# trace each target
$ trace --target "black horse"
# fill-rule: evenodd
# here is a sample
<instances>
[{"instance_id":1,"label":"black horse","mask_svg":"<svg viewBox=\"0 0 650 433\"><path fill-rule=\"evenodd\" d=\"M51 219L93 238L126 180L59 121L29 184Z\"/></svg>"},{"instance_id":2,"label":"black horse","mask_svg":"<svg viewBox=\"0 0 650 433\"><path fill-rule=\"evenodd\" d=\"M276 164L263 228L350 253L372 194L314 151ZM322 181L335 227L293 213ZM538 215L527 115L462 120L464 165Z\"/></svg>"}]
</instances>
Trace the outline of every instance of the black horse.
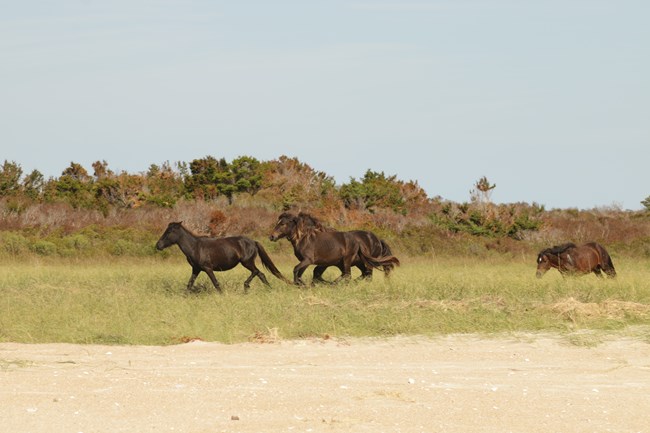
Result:
<instances>
[{"instance_id":1,"label":"black horse","mask_svg":"<svg viewBox=\"0 0 650 433\"><path fill-rule=\"evenodd\" d=\"M578 246L573 243L568 243L543 250L538 254L537 261L537 270L536 274L539 279L551 268L556 268L563 275L572 275L585 274L593 272L598 276L602 276L601 271L605 272L609 277L616 277L616 272L612 260L605 248L595 242L591 242Z\"/></svg>"},{"instance_id":2,"label":"black horse","mask_svg":"<svg viewBox=\"0 0 650 433\"><path fill-rule=\"evenodd\" d=\"M323 228L317 220L309 215L301 212L298 216L288 213L284 213L279 216L278 221L270 237L273 242L285 237L293 244L294 253L300 262L294 269L294 283L300 285L304 284L301 277L307 267L313 264L323 266L322 270L329 266L338 266L342 273L341 278L349 279L351 275L350 268L359 261L367 268L399 265L399 260L393 255L373 257L367 247L354 235L350 232L341 232Z\"/></svg>"},{"instance_id":3,"label":"black horse","mask_svg":"<svg viewBox=\"0 0 650 433\"><path fill-rule=\"evenodd\" d=\"M196 236L183 226L181 222L172 222L155 245L159 251L175 244L179 246L192 268L192 273L186 289L191 292L195 279L202 270L208 275L216 289L221 293L222 291L213 271L224 271L229 270L241 263L251 274L244 283L244 287L247 291L251 282L256 275L265 285L270 286L265 276L255 265L255 258L259 255L264 266L276 277L286 282L290 283L280 272L274 264L264 249L258 242L243 236L220 238L215 238L204 236Z\"/></svg>"}]
</instances>

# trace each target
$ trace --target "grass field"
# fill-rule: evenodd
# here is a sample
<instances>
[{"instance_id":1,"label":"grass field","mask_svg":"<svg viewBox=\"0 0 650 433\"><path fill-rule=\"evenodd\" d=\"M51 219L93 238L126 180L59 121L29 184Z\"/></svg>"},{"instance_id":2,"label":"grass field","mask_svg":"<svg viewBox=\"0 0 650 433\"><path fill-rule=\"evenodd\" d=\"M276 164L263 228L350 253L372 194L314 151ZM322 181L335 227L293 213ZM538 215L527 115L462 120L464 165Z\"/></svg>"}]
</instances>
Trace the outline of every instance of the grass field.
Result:
<instances>
[{"instance_id":1,"label":"grass field","mask_svg":"<svg viewBox=\"0 0 650 433\"><path fill-rule=\"evenodd\" d=\"M536 279L534 260L496 258L486 261L467 258L406 258L389 280L377 271L373 281L352 282L346 285L300 288L284 284L266 272L273 287L268 289L255 279L248 294L243 291L243 282L249 273L241 267L217 275L224 288L224 295L217 294L204 273L197 280L198 292L189 294L184 291L191 270L182 257L174 255L165 259L146 258L110 260L32 259L22 262L4 260L0 265L0 341L163 345L198 339L227 343L315 337L320 338L353 336L436 335L451 333L495 333L517 331L546 331L570 333L581 330L617 330L635 325L650 325L650 260L632 259L614 260L620 276L612 281L590 275L579 278L562 278L557 271L551 271L541 280ZM289 278L294 261L287 259L279 263L280 270ZM339 271L329 270L325 278L333 279Z\"/></svg>"}]
</instances>

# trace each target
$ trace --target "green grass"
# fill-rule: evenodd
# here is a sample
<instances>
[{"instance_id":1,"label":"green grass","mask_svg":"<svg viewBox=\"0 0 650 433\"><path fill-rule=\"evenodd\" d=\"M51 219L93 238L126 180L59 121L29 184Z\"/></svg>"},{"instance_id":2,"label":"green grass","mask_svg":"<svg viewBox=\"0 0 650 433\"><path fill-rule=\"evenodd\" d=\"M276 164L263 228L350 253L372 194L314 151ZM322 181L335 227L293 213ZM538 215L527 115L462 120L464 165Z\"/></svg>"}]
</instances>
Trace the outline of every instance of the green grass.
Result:
<instances>
[{"instance_id":1,"label":"green grass","mask_svg":"<svg viewBox=\"0 0 650 433\"><path fill-rule=\"evenodd\" d=\"M548 331L564 333L586 330L618 330L635 325L650 325L650 260L620 258L616 263L619 276L616 280L600 279L592 275L564 279L554 270L540 280L536 279L534 261L494 258L487 260L406 258L389 280L377 271L372 282L352 282L346 285L300 288L284 284L266 272L273 287L269 289L255 279L248 294L243 292L243 282L249 273L241 267L217 275L224 288L224 295L217 294L204 273L197 279L198 293L186 293L185 288L190 272L189 265L176 255L165 259L137 258L106 261L51 258L20 263L6 260L0 263L0 341L29 342L55 342L156 345L177 343L196 338L229 343L253 340L362 336L379 337L395 335L440 335L450 333L495 333L521 331ZM290 276L294 260L286 259L278 264L285 276ZM575 337L578 344L591 344L589 339ZM333 279L339 271L329 270L325 278Z\"/></svg>"}]
</instances>

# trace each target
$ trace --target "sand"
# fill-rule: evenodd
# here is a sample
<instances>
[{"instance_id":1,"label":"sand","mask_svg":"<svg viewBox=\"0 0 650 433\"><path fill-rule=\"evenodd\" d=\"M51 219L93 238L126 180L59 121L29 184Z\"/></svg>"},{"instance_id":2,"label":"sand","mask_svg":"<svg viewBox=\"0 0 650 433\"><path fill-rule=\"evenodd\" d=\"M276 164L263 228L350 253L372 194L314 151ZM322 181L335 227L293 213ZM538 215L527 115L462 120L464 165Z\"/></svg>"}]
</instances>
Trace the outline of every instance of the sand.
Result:
<instances>
[{"instance_id":1,"label":"sand","mask_svg":"<svg viewBox=\"0 0 650 433\"><path fill-rule=\"evenodd\" d=\"M436 338L401 337L386 339L312 340L227 345L197 341L168 347L0 343L0 430L6 432L68 432L72 433L161 432L582 432L650 432L650 345L639 338L606 339L594 347L571 346L566 339L550 335L520 334L495 338L459 335Z\"/></svg>"}]
</instances>

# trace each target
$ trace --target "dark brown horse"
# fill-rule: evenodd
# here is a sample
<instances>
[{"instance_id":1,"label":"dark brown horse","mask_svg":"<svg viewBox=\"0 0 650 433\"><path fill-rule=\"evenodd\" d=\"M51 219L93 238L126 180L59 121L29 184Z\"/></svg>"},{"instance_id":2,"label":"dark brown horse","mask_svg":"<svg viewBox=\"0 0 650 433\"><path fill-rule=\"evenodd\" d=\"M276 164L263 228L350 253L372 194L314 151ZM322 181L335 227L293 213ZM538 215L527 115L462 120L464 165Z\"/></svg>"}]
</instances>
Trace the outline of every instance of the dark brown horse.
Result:
<instances>
[{"instance_id":1,"label":"dark brown horse","mask_svg":"<svg viewBox=\"0 0 650 433\"><path fill-rule=\"evenodd\" d=\"M573 243L568 243L543 250L538 254L537 261L537 270L536 274L539 279L551 268L556 268L563 275L572 275L587 274L593 272L598 276L602 276L601 271L605 272L609 277L616 277L616 272L610 256L605 249L605 248L594 242L590 242L583 245L578 246Z\"/></svg>"},{"instance_id":2,"label":"dark brown horse","mask_svg":"<svg viewBox=\"0 0 650 433\"><path fill-rule=\"evenodd\" d=\"M301 278L307 267L313 264L326 267L331 266L338 266L342 273L341 278L349 279L351 275L350 268L356 261L361 260L366 267L381 267L391 265L399 265L399 260L392 255L388 256L373 257L365 245L349 232L341 232L328 229L324 230L319 224L317 220L304 213L297 215L289 213L284 213L279 216L278 221L270 236L273 242L285 237L291 242L294 249L294 253L300 262L294 267L294 283L300 285L304 284Z\"/></svg>"},{"instance_id":3,"label":"dark brown horse","mask_svg":"<svg viewBox=\"0 0 650 433\"><path fill-rule=\"evenodd\" d=\"M373 233L369 231L359 230L354 230L346 232L355 238L355 240L363 245L373 258L393 256L391 249L385 241L380 239ZM332 232L335 230L326 226L319 220L310 214L301 212L297 216L304 230L311 230L321 232L327 231ZM361 278L372 278L373 266L366 266L366 264L359 256L353 261L352 265L358 268L361 272ZM318 282L329 283L321 277L325 271L330 266L324 265L320 265L315 267L313 274L313 281ZM386 276L388 276L395 266L394 262L381 266ZM343 274L343 269L340 265L339 267Z\"/></svg>"},{"instance_id":4,"label":"dark brown horse","mask_svg":"<svg viewBox=\"0 0 650 433\"><path fill-rule=\"evenodd\" d=\"M366 249L373 258L393 256L391 249L385 241L380 239L373 233L369 231L359 230L355 230L347 232L351 235L360 243L364 245ZM371 279L373 272L373 266L368 267L359 257L351 264L361 270L361 279ZM313 280L319 282L327 282L321 277L328 266L315 266L313 276ZM385 276L388 277L390 273L395 267L395 263L390 263L382 266Z\"/></svg>"},{"instance_id":5,"label":"dark brown horse","mask_svg":"<svg viewBox=\"0 0 650 433\"><path fill-rule=\"evenodd\" d=\"M244 289L248 290L250 283L257 276L265 285L270 286L264 274L255 266L255 258L259 255L264 266L276 277L288 283L290 282L280 273L264 249L258 242L243 236L220 238L215 238L203 236L196 236L183 226L181 222L172 222L155 245L159 251L175 244L179 246L192 268L192 273L186 289L191 292L195 280L201 271L206 273L218 291L223 292L213 272L229 270L240 264L252 272L244 283Z\"/></svg>"}]
</instances>

